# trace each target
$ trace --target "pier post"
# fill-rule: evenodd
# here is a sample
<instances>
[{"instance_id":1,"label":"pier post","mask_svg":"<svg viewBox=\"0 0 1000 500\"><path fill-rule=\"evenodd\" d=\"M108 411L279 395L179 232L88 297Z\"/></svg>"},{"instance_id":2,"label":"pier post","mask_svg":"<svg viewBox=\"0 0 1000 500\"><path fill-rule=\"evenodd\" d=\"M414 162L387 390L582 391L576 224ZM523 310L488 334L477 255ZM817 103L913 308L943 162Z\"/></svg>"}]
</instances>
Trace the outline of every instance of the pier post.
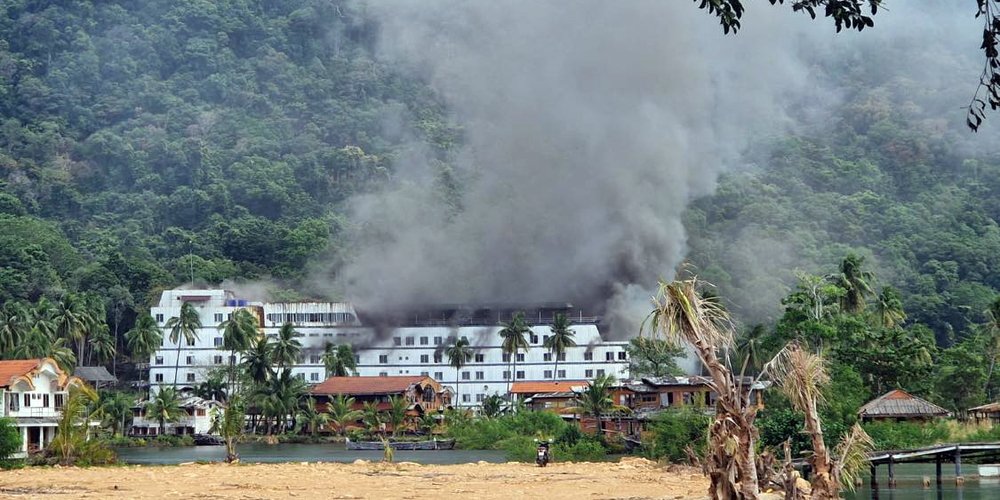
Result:
<instances>
[{"instance_id":1,"label":"pier post","mask_svg":"<svg viewBox=\"0 0 1000 500\"><path fill-rule=\"evenodd\" d=\"M938 487L942 486L942 463L940 455L936 455L935 458L936 480L936 484Z\"/></svg>"},{"instance_id":2,"label":"pier post","mask_svg":"<svg viewBox=\"0 0 1000 500\"><path fill-rule=\"evenodd\" d=\"M890 455L888 461L888 487L891 489L896 487L896 482L894 474L894 463L892 455Z\"/></svg>"},{"instance_id":3,"label":"pier post","mask_svg":"<svg viewBox=\"0 0 1000 500\"><path fill-rule=\"evenodd\" d=\"M878 499L878 492L877 469L877 465L871 463L870 468L871 472L870 479L870 489L872 493L872 499Z\"/></svg>"},{"instance_id":4,"label":"pier post","mask_svg":"<svg viewBox=\"0 0 1000 500\"><path fill-rule=\"evenodd\" d=\"M961 449L960 445L956 445L955 450L954 462L955 466L955 480L956 486L960 486L964 484L964 477L962 476L961 465Z\"/></svg>"}]
</instances>

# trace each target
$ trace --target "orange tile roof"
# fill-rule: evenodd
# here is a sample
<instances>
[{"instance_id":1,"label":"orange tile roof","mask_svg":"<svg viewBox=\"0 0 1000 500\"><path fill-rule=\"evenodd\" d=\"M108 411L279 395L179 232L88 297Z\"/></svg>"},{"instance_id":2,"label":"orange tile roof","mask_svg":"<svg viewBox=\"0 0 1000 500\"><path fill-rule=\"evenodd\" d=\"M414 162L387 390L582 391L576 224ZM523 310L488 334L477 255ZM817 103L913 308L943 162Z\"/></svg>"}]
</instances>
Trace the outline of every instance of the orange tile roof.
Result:
<instances>
[{"instance_id":1,"label":"orange tile roof","mask_svg":"<svg viewBox=\"0 0 1000 500\"><path fill-rule=\"evenodd\" d=\"M374 394L388 394L403 393L412 385L430 378L423 376L359 376L357 377L331 377L312 388L310 392L314 394L345 394L349 395Z\"/></svg>"},{"instance_id":2,"label":"orange tile roof","mask_svg":"<svg viewBox=\"0 0 1000 500\"><path fill-rule=\"evenodd\" d=\"M554 393L572 391L572 387L585 387L589 385L589 381L558 381L556 382L516 382L511 385L510 393L517 394Z\"/></svg>"},{"instance_id":3,"label":"orange tile roof","mask_svg":"<svg viewBox=\"0 0 1000 500\"><path fill-rule=\"evenodd\" d=\"M44 360L40 359L32 359L28 360L8 360L0 361L0 387L9 387L16 379L25 375L37 367Z\"/></svg>"}]
</instances>

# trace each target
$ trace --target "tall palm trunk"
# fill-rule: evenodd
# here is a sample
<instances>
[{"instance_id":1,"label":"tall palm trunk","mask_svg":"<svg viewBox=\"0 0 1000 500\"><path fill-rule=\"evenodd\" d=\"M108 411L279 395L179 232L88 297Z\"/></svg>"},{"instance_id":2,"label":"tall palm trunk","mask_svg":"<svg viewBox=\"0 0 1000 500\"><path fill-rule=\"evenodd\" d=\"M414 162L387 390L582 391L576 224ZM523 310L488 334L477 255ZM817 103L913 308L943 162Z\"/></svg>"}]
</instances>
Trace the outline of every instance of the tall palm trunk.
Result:
<instances>
[{"instance_id":1,"label":"tall palm trunk","mask_svg":"<svg viewBox=\"0 0 1000 500\"><path fill-rule=\"evenodd\" d=\"M458 405L460 401L459 391L460 377L460 368L456 368L456 384L455 397L455 401L453 406L457 408Z\"/></svg>"},{"instance_id":2,"label":"tall palm trunk","mask_svg":"<svg viewBox=\"0 0 1000 500\"><path fill-rule=\"evenodd\" d=\"M554 353L555 357L554 369L553 374L553 381L558 380L558 371L559 355L556 351L556 353Z\"/></svg>"},{"instance_id":3,"label":"tall palm trunk","mask_svg":"<svg viewBox=\"0 0 1000 500\"><path fill-rule=\"evenodd\" d=\"M181 343L184 339L179 337L176 351L175 364L175 370L173 386L176 390L177 386L177 381L179 366L179 359L181 351Z\"/></svg>"},{"instance_id":4,"label":"tall palm trunk","mask_svg":"<svg viewBox=\"0 0 1000 500\"><path fill-rule=\"evenodd\" d=\"M813 493L812 498L816 500L830 500L839 498L839 486L833 479L831 475L832 465L832 460L824 440L821 424L815 401L811 401L806 409L805 422L806 433L810 435L813 453L810 460L814 476L811 481Z\"/></svg>"}]
</instances>

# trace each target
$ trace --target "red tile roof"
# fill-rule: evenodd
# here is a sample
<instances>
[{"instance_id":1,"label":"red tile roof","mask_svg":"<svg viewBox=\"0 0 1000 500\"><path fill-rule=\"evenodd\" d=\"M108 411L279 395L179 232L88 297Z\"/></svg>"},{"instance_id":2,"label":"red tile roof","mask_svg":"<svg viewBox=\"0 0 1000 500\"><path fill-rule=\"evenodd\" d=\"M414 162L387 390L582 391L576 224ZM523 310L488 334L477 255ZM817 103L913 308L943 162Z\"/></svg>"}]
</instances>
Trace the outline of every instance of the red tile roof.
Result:
<instances>
[{"instance_id":1,"label":"red tile roof","mask_svg":"<svg viewBox=\"0 0 1000 500\"><path fill-rule=\"evenodd\" d=\"M555 393L572 391L573 387L585 387L589 385L589 381L558 381L556 382L516 382L511 385L510 393L519 394Z\"/></svg>"},{"instance_id":2,"label":"red tile roof","mask_svg":"<svg viewBox=\"0 0 1000 500\"><path fill-rule=\"evenodd\" d=\"M10 360L0 361L0 387L8 387L16 381L20 377L24 376L39 366L43 359L32 359L28 360Z\"/></svg>"},{"instance_id":3,"label":"red tile roof","mask_svg":"<svg viewBox=\"0 0 1000 500\"><path fill-rule=\"evenodd\" d=\"M357 395L382 394L392 394L403 393L412 385L429 379L429 377L421 376L361 376L357 377L331 377L312 388L310 392L314 394L338 394Z\"/></svg>"}]
</instances>

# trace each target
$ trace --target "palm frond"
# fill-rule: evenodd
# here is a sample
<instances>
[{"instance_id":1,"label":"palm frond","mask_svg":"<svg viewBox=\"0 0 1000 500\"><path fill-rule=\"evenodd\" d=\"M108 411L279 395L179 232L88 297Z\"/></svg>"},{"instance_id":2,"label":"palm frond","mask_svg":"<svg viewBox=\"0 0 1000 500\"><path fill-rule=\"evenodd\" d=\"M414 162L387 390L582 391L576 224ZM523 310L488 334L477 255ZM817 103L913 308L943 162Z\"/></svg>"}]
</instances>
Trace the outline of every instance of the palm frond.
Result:
<instances>
[{"instance_id":1,"label":"palm frond","mask_svg":"<svg viewBox=\"0 0 1000 500\"><path fill-rule=\"evenodd\" d=\"M797 409L805 412L812 402L821 403L824 397L821 388L829 383L830 379L823 358L802 348L797 342L792 342L779 352L766 368L768 374Z\"/></svg>"},{"instance_id":2,"label":"palm frond","mask_svg":"<svg viewBox=\"0 0 1000 500\"><path fill-rule=\"evenodd\" d=\"M874 443L872 439L859 424L855 424L836 447L835 452L836 460L834 465L836 473L842 486L852 492L856 483L869 461L868 454L874 447Z\"/></svg>"}]
</instances>

